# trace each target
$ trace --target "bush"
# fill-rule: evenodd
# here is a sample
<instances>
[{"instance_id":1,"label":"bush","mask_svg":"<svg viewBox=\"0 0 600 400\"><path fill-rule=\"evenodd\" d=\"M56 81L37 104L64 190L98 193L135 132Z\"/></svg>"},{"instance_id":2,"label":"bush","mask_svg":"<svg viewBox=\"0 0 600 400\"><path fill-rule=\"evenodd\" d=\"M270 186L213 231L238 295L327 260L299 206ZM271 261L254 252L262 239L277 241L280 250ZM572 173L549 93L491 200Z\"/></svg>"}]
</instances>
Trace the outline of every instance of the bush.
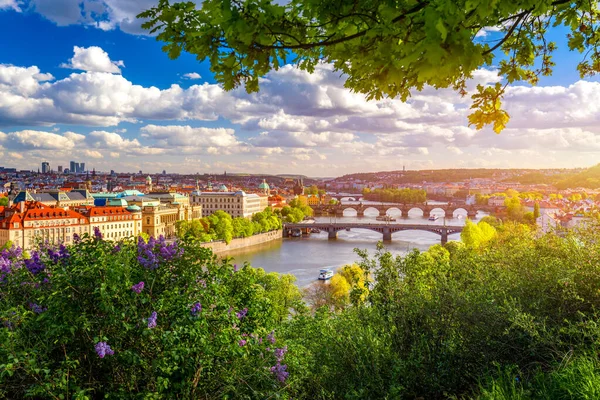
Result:
<instances>
[{"instance_id":1,"label":"bush","mask_svg":"<svg viewBox=\"0 0 600 400\"><path fill-rule=\"evenodd\" d=\"M118 244L87 236L74 246L39 249L26 260L18 249L3 252L0 258L0 345L0 397L15 398L204 398L208 399L285 397L283 381L287 378L285 349L273 331L298 302L299 293L289 280L246 266L239 269L227 262L218 262L208 250L186 241L171 245L160 239L125 241Z\"/></svg>"}]
</instances>

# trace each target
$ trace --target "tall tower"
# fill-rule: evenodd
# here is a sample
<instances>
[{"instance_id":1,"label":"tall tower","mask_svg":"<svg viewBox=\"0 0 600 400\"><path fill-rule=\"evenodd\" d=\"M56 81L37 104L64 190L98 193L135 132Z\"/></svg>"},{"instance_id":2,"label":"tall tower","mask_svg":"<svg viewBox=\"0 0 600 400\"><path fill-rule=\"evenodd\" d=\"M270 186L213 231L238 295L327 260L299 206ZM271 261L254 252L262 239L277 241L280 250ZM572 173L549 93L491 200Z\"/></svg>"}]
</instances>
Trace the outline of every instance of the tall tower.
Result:
<instances>
[{"instance_id":1,"label":"tall tower","mask_svg":"<svg viewBox=\"0 0 600 400\"><path fill-rule=\"evenodd\" d=\"M152 184L152 178L148 175L146 179L146 187L149 192L153 191L152 190L153 185Z\"/></svg>"}]
</instances>

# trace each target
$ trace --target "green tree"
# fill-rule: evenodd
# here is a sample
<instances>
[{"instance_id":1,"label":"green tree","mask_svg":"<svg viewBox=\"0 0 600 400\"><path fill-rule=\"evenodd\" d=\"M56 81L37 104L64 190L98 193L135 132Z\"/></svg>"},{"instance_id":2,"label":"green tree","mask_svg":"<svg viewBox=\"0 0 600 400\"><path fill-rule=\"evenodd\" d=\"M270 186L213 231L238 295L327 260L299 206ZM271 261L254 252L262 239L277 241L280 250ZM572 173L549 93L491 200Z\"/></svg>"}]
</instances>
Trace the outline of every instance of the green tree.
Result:
<instances>
[{"instance_id":1,"label":"green tree","mask_svg":"<svg viewBox=\"0 0 600 400\"><path fill-rule=\"evenodd\" d=\"M540 216L540 207L539 202L536 201L534 205L533 215L533 219L536 221Z\"/></svg>"},{"instance_id":2,"label":"green tree","mask_svg":"<svg viewBox=\"0 0 600 400\"><path fill-rule=\"evenodd\" d=\"M568 47L585 55L576 68L582 77L591 76L600 71L600 51L598 47L598 3L569 0L510 1L456 0L388 2L382 0L363 2L345 0L332 3L318 0L295 0L283 5L264 0L232 1L205 0L197 10L195 3L160 0L158 5L138 15L149 20L141 26L157 34L157 39L165 43L163 49L172 58L177 58L184 51L193 54L200 61L208 59L216 79L227 91L244 84L248 92L258 91L261 77L290 59L302 69L312 72L318 63L325 60L346 76L346 87L376 99L386 96L408 99L410 95L428 85L437 88L452 88L462 95L466 94L466 82L480 67L498 65L498 74L507 82L486 87L479 85L473 97L473 111L468 121L478 128L491 124L496 132L500 132L510 118L502 108L501 100L507 84L520 81L536 84L540 75L551 75L554 65L552 55L557 45L547 37L552 26L565 26L568 32ZM480 40L479 36L490 28L498 29L501 33L493 40Z\"/></svg>"},{"instance_id":3,"label":"green tree","mask_svg":"<svg viewBox=\"0 0 600 400\"><path fill-rule=\"evenodd\" d=\"M8 206L9 199L7 198L9 197L3 196L1 197L0 198L0 206L6 206L4 207Z\"/></svg>"}]
</instances>

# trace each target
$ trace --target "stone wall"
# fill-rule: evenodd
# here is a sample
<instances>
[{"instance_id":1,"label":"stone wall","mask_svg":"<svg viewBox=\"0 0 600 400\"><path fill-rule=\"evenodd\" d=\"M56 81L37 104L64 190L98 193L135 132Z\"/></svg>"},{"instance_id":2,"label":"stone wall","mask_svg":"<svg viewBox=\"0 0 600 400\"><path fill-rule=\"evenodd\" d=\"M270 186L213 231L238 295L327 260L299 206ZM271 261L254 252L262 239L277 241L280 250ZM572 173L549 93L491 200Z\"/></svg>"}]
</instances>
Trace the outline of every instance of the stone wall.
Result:
<instances>
[{"instance_id":1,"label":"stone wall","mask_svg":"<svg viewBox=\"0 0 600 400\"><path fill-rule=\"evenodd\" d=\"M246 238L238 238L232 239L228 245L223 241L215 241L202 244L203 247L211 248L213 252L217 254L227 252L257 245L282 238L282 230L277 230L251 236Z\"/></svg>"}]
</instances>

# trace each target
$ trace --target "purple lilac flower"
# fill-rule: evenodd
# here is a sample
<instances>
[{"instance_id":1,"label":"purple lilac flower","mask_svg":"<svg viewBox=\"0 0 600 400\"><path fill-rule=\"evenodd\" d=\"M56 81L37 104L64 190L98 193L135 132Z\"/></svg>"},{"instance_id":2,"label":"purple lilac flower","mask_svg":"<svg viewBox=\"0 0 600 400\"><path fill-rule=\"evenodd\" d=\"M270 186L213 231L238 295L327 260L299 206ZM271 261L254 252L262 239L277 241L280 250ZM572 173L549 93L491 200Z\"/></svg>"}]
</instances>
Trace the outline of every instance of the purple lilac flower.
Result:
<instances>
[{"instance_id":1,"label":"purple lilac flower","mask_svg":"<svg viewBox=\"0 0 600 400\"><path fill-rule=\"evenodd\" d=\"M45 266L41 260L40 257L39 253L37 251L33 251L32 250L30 259L28 259L24 260L25 265L26 267L31 273L35 275L39 273L45 269Z\"/></svg>"},{"instance_id":2,"label":"purple lilac flower","mask_svg":"<svg viewBox=\"0 0 600 400\"><path fill-rule=\"evenodd\" d=\"M157 325L156 321L157 317L157 312L155 311L153 311L151 315L148 319L148 325L147 325L149 329L155 328Z\"/></svg>"},{"instance_id":3,"label":"purple lilac flower","mask_svg":"<svg viewBox=\"0 0 600 400\"><path fill-rule=\"evenodd\" d=\"M49 246L46 250L48 255L52 262L57 263L64 260L68 259L70 255L69 254L67 248L63 245L65 244L61 244L57 250Z\"/></svg>"},{"instance_id":4,"label":"purple lilac flower","mask_svg":"<svg viewBox=\"0 0 600 400\"><path fill-rule=\"evenodd\" d=\"M191 313L193 316L197 316L197 314L201 312L202 308L201 304L202 303L198 302L194 304L191 309Z\"/></svg>"},{"instance_id":5,"label":"purple lilac flower","mask_svg":"<svg viewBox=\"0 0 600 400\"><path fill-rule=\"evenodd\" d=\"M287 352L287 346L282 347L284 348L279 348L275 349L274 354L278 361L284 360L283 359L284 357Z\"/></svg>"},{"instance_id":6,"label":"purple lilac flower","mask_svg":"<svg viewBox=\"0 0 600 400\"><path fill-rule=\"evenodd\" d=\"M103 239L103 236L99 228L100 227L94 227L94 237L99 240Z\"/></svg>"},{"instance_id":7,"label":"purple lilac flower","mask_svg":"<svg viewBox=\"0 0 600 400\"><path fill-rule=\"evenodd\" d=\"M270 343L274 344L276 341L275 337L274 336L274 331L271 332L271 333L267 335L267 339Z\"/></svg>"},{"instance_id":8,"label":"purple lilac flower","mask_svg":"<svg viewBox=\"0 0 600 400\"><path fill-rule=\"evenodd\" d=\"M289 374L286 370L287 369L287 365L282 365L278 360L276 364L276 365L272 367L270 369L273 374L275 374L276 378L281 382L284 383Z\"/></svg>"},{"instance_id":9,"label":"purple lilac flower","mask_svg":"<svg viewBox=\"0 0 600 400\"><path fill-rule=\"evenodd\" d=\"M258 339L259 344L262 344L263 343L263 339L264 338L260 337Z\"/></svg>"},{"instance_id":10,"label":"purple lilac flower","mask_svg":"<svg viewBox=\"0 0 600 400\"><path fill-rule=\"evenodd\" d=\"M120 244L116 244L113 249L113 253L117 253L120 252L121 249Z\"/></svg>"},{"instance_id":11,"label":"purple lilac flower","mask_svg":"<svg viewBox=\"0 0 600 400\"><path fill-rule=\"evenodd\" d=\"M95 350L99 357L103 358L107 355L114 355L114 352L107 343L108 342L98 342L95 346Z\"/></svg>"},{"instance_id":12,"label":"purple lilac flower","mask_svg":"<svg viewBox=\"0 0 600 400\"><path fill-rule=\"evenodd\" d=\"M238 271L238 267L237 264L234 264L234 272L237 272Z\"/></svg>"},{"instance_id":13,"label":"purple lilac flower","mask_svg":"<svg viewBox=\"0 0 600 400\"><path fill-rule=\"evenodd\" d=\"M173 242L172 244L167 244L165 238L161 235L158 240L151 236L147 244L140 236L138 239L138 254L137 261L144 267L151 270L158 268L161 262L167 262L177 257L183 256L183 249L178 246L177 242Z\"/></svg>"},{"instance_id":14,"label":"purple lilac flower","mask_svg":"<svg viewBox=\"0 0 600 400\"><path fill-rule=\"evenodd\" d=\"M75 244L77 244L81 242L81 240L80 236L76 233L74 233L73 236L73 240Z\"/></svg>"},{"instance_id":15,"label":"purple lilac flower","mask_svg":"<svg viewBox=\"0 0 600 400\"><path fill-rule=\"evenodd\" d=\"M241 320L242 319L247 315L248 309L249 308L245 308L237 313L236 312L236 317Z\"/></svg>"},{"instance_id":16,"label":"purple lilac flower","mask_svg":"<svg viewBox=\"0 0 600 400\"><path fill-rule=\"evenodd\" d=\"M239 341L238 344L241 347L245 346L247 343L247 341L243 339Z\"/></svg>"},{"instance_id":17,"label":"purple lilac flower","mask_svg":"<svg viewBox=\"0 0 600 400\"><path fill-rule=\"evenodd\" d=\"M131 290L138 294L140 294L143 290L145 285L143 281L139 282L139 283L132 286L131 285Z\"/></svg>"},{"instance_id":18,"label":"purple lilac flower","mask_svg":"<svg viewBox=\"0 0 600 400\"><path fill-rule=\"evenodd\" d=\"M47 310L47 308L40 306L34 303L29 303L29 306L32 311L38 314L40 314L45 311Z\"/></svg>"}]
</instances>

